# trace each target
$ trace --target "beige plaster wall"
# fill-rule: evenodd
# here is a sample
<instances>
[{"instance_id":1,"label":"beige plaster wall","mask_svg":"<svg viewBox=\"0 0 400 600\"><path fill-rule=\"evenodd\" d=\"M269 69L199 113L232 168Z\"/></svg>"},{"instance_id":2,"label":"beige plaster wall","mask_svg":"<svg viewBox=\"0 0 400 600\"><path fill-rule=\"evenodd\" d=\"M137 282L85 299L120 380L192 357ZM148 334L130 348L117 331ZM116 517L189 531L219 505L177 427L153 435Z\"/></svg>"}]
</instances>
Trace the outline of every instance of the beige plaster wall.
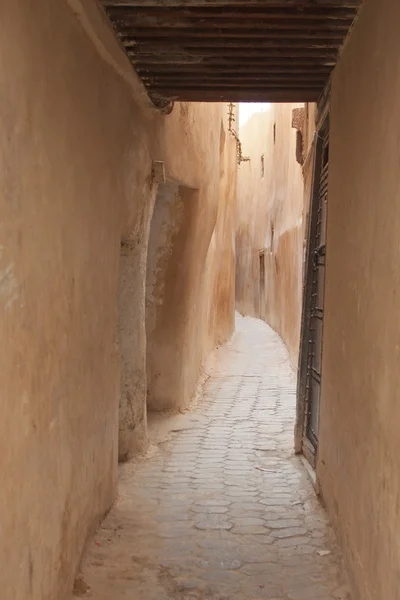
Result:
<instances>
[{"instance_id":1,"label":"beige plaster wall","mask_svg":"<svg viewBox=\"0 0 400 600\"><path fill-rule=\"evenodd\" d=\"M399 291L400 279L400 205L399 200L400 180L399 107L400 85L398 27L400 20L400 6L397 0L366 0L352 36L346 46L332 82L325 311L318 475L323 496L341 537L360 600L378 600L399 598L400 532L400 464L399 441L400 404L399 399L400 375Z\"/></svg>"},{"instance_id":2,"label":"beige plaster wall","mask_svg":"<svg viewBox=\"0 0 400 600\"><path fill-rule=\"evenodd\" d=\"M226 120L221 120L219 143L219 200L216 225L213 232L208 249L205 266L202 276L202 283L209 292L207 296L207 300L203 322L208 323L208 339L221 346L230 336L234 328L235 296L234 292L235 288L235 232L237 169L236 144L228 130ZM213 346L209 344L208 348L211 350ZM235 110L238 116L238 105Z\"/></svg>"},{"instance_id":3,"label":"beige plaster wall","mask_svg":"<svg viewBox=\"0 0 400 600\"><path fill-rule=\"evenodd\" d=\"M63 1L58 2L14 0L2 6L0 24L0 113L2 132L0 143L0 340L0 387L1 391L0 450L1 476L0 513L0 587L6 600L60 600L70 592L85 540L114 500L117 474L119 405L122 380L120 456L126 458L134 448L145 443L146 362L145 299L147 241L157 188L151 177L152 159L163 160L169 178L197 191L197 214L191 230L200 247L200 260L190 281L195 283L200 309L193 314L185 343L195 347L189 364L190 380L194 382L205 354L214 342L212 329L196 339L209 290L198 286L218 215L220 126L226 108L217 105L177 106L168 118L153 110L95 2ZM207 261L208 268L220 268L214 261ZM226 335L230 333L231 322L227 320ZM176 332L166 331L174 342ZM198 256L193 242L189 251Z\"/></svg>"},{"instance_id":4,"label":"beige plaster wall","mask_svg":"<svg viewBox=\"0 0 400 600\"><path fill-rule=\"evenodd\" d=\"M233 138L227 131L226 105L219 105L214 120L204 125L204 131L208 131L208 166L200 157L194 158L205 176L197 189L171 181L158 188L150 231L147 278L146 311L147 346L148 405L149 410L181 409L185 407L195 390L199 369L208 353L216 344L225 342L234 328L234 208L236 177L236 146ZM189 122L199 118L199 105L184 105ZM212 117L211 106L208 110Z\"/></svg>"},{"instance_id":5,"label":"beige plaster wall","mask_svg":"<svg viewBox=\"0 0 400 600\"><path fill-rule=\"evenodd\" d=\"M302 167L296 160L296 130L292 128L292 110L304 105L274 104L268 111L256 114L240 129L240 136L243 146L243 154L250 157L250 161L241 164L238 174L236 251L237 260L236 275L236 303L241 313L263 318L281 335L289 350L293 363L297 363L301 309L303 246L303 215L304 193ZM263 295L260 286L260 261L259 252L265 250L265 289ZM262 176L261 157L264 156L264 176Z\"/></svg>"}]
</instances>

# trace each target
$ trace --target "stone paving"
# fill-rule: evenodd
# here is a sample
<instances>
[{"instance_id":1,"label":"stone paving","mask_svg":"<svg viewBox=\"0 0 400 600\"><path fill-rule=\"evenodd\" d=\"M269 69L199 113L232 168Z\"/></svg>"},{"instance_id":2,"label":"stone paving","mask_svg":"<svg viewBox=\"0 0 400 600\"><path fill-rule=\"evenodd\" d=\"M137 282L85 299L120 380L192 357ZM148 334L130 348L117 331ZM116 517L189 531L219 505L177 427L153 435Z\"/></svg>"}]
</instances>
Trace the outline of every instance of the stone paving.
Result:
<instances>
[{"instance_id":1,"label":"stone paving","mask_svg":"<svg viewBox=\"0 0 400 600\"><path fill-rule=\"evenodd\" d=\"M99 600L232 600L350 600L350 594L339 551L331 528L300 459L294 456L292 448L295 411L295 378L286 350L279 337L261 321L238 317L236 331L230 343L219 351L213 373L204 385L202 396L193 409L180 417L179 424L157 448L144 459L122 467L119 498L88 551L83 570L83 578L75 592Z\"/></svg>"}]
</instances>

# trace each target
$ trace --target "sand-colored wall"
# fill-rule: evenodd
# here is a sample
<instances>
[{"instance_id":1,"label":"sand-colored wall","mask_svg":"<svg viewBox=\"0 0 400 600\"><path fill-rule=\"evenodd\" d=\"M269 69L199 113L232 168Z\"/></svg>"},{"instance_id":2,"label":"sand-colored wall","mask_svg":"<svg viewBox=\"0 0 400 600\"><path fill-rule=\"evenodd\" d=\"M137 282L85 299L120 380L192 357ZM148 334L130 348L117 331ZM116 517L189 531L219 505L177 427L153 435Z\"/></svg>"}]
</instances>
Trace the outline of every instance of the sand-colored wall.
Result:
<instances>
[{"instance_id":1,"label":"sand-colored wall","mask_svg":"<svg viewBox=\"0 0 400 600\"><path fill-rule=\"evenodd\" d=\"M399 442L400 334L399 325L400 303L400 196L399 99L400 95L399 42L400 5L397 0L366 0L352 36L346 46L332 81L325 308L319 455L317 468L322 494L341 537L357 590L356 599L380 600L399 598L400 534L400 463Z\"/></svg>"},{"instance_id":2,"label":"sand-colored wall","mask_svg":"<svg viewBox=\"0 0 400 600\"><path fill-rule=\"evenodd\" d=\"M229 337L234 328L235 296L232 292L235 288L235 210L237 177L236 144L227 127L227 122L221 121L219 144L219 200L216 226L212 234L207 254L205 266L202 276L202 283L209 292L203 322L208 324L208 338L218 345L222 345ZM236 116L238 113L238 107L236 107ZM213 349L210 343L209 350Z\"/></svg>"},{"instance_id":3,"label":"sand-colored wall","mask_svg":"<svg viewBox=\"0 0 400 600\"><path fill-rule=\"evenodd\" d=\"M197 191L198 214L191 230L196 241L202 238L200 256L191 282L195 281L199 309L194 314L185 341L197 349L188 357L191 382L195 381L204 357L213 344L214 330L205 326L200 334L199 320L207 311L209 290L197 283L207 263L208 270L219 269L219 263L206 257L214 229L222 226L217 220L220 182L219 152L221 123L227 108L216 105L176 106L170 117L158 114L150 105L96 3L74 0L56 2L15 0L2 6L0 24L0 113L2 132L0 143L0 303L1 474L0 519L1 594L8 600L62 600L70 591L86 538L114 500L117 473L119 404L122 372L122 456L127 457L136 444L145 440L146 363L145 298L147 242L157 187L151 176L152 159L164 161L168 178ZM197 250L192 243L188 260L198 261ZM230 334L231 313L227 310L225 336ZM175 331L167 332L175 344Z\"/></svg>"},{"instance_id":4,"label":"sand-colored wall","mask_svg":"<svg viewBox=\"0 0 400 600\"><path fill-rule=\"evenodd\" d=\"M172 181L158 187L150 230L148 257L146 307L148 399L147 403L149 410L181 409L185 407L195 390L199 367L207 354L217 343L222 343L229 338L234 326L234 208L236 177L236 143L227 130L226 105L221 105L219 122L215 120L207 125L210 136L209 156L213 167L199 188L192 188ZM195 119L199 109L196 105L184 105L189 119Z\"/></svg>"},{"instance_id":5,"label":"sand-colored wall","mask_svg":"<svg viewBox=\"0 0 400 600\"><path fill-rule=\"evenodd\" d=\"M236 269L236 303L241 313L263 318L281 335L289 350L293 363L297 363L300 325L303 257L303 217L304 189L301 165L296 160L296 131L292 126L292 110L305 105L278 104L271 106L269 110L252 116L240 130L240 136L243 146L243 154L250 157L250 161L242 163L238 172L237 200ZM259 252L265 250L265 290L260 290L260 261ZM264 176L262 176L261 156L264 156Z\"/></svg>"}]
</instances>

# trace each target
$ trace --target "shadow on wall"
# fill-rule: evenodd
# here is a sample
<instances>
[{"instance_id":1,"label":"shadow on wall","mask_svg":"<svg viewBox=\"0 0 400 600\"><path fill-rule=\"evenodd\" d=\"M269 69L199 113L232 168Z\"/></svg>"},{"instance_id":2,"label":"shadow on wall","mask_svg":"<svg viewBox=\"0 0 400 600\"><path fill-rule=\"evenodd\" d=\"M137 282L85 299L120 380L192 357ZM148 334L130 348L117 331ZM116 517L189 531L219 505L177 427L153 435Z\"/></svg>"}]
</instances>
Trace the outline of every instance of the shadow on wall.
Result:
<instances>
[{"instance_id":1,"label":"shadow on wall","mask_svg":"<svg viewBox=\"0 0 400 600\"><path fill-rule=\"evenodd\" d=\"M147 260L146 292L147 386L147 406L150 411L156 411L182 408L193 393L197 375L197 370L192 367L195 351L194 344L189 346L187 340L193 339L192 329L196 325L192 314L200 283L200 275L196 258L197 249L195 225L198 221L199 199L198 191L171 182L159 185L156 198L150 231Z\"/></svg>"}]
</instances>

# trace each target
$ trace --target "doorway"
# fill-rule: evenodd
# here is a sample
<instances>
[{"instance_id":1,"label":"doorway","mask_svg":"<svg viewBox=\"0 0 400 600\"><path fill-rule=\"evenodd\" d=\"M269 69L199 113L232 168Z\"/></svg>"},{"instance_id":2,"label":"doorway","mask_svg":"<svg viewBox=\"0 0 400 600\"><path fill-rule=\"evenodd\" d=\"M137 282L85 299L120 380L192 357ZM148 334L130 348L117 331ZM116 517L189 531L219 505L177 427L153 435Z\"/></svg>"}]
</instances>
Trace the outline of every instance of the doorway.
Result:
<instances>
[{"instance_id":1,"label":"doorway","mask_svg":"<svg viewBox=\"0 0 400 600\"><path fill-rule=\"evenodd\" d=\"M303 452L313 467L315 467L319 436L319 421L321 394L323 338L326 241L329 157L329 117L327 117L318 133L315 157L313 184L309 218L304 289L302 325L299 367L298 401L301 436L300 449L297 439L296 449Z\"/></svg>"},{"instance_id":2,"label":"doorway","mask_svg":"<svg viewBox=\"0 0 400 600\"><path fill-rule=\"evenodd\" d=\"M138 452L144 450L147 446L146 378L144 350L146 346L144 322L144 309L142 301L142 287L141 282L144 275L143 260L146 245L142 242L138 243L133 239L125 239L121 241L120 254L118 292L117 302L118 310L118 343L120 362L119 432L118 437L118 456L119 462L125 462Z\"/></svg>"},{"instance_id":3,"label":"doorway","mask_svg":"<svg viewBox=\"0 0 400 600\"><path fill-rule=\"evenodd\" d=\"M260 285L259 304L260 302L259 311L259 315L260 319L265 320L265 254L264 250L259 252L259 279Z\"/></svg>"},{"instance_id":4,"label":"doorway","mask_svg":"<svg viewBox=\"0 0 400 600\"><path fill-rule=\"evenodd\" d=\"M201 209L198 190L186 187L175 182L169 181L158 186L150 229L147 257L145 306L146 342L147 410L152 413L182 409L193 394L197 379L197 370L192 366L198 363L196 344L190 343L193 334L195 313L199 291L203 278L202 268L198 265L204 264L206 248L202 229L195 230Z\"/></svg>"}]
</instances>

